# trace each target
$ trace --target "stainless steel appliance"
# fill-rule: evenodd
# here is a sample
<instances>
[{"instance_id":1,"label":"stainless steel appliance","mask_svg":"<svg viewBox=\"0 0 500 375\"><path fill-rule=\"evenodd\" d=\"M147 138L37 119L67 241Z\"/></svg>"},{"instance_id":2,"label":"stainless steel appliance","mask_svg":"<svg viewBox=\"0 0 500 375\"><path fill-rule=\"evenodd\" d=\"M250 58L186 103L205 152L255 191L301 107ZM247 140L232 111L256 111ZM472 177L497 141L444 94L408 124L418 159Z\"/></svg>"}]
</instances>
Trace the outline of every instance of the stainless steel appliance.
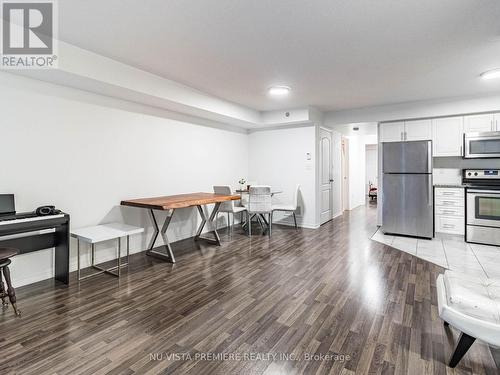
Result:
<instances>
[{"instance_id":1,"label":"stainless steel appliance","mask_svg":"<svg viewBox=\"0 0 500 375\"><path fill-rule=\"evenodd\" d=\"M466 133L464 136L464 158L500 158L500 132L478 132L474 133Z\"/></svg>"},{"instance_id":2,"label":"stainless steel appliance","mask_svg":"<svg viewBox=\"0 0 500 375\"><path fill-rule=\"evenodd\" d=\"M463 181L466 186L466 241L469 242L500 246L500 169L478 170L463 170Z\"/></svg>"},{"instance_id":3,"label":"stainless steel appliance","mask_svg":"<svg viewBox=\"0 0 500 375\"><path fill-rule=\"evenodd\" d=\"M432 141L412 141L410 142L392 142L382 143L383 183L382 222L382 229L383 233L430 238L434 236L433 221L432 165Z\"/></svg>"}]
</instances>

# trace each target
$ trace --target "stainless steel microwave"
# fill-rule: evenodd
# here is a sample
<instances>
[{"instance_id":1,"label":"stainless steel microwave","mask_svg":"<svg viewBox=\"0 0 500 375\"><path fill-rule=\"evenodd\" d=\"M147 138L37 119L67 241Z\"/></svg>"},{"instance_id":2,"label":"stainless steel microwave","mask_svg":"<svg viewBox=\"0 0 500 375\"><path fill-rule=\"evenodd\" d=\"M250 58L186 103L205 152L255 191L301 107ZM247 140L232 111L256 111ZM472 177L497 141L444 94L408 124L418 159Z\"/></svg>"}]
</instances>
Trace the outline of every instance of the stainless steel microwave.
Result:
<instances>
[{"instance_id":1,"label":"stainless steel microwave","mask_svg":"<svg viewBox=\"0 0 500 375\"><path fill-rule=\"evenodd\" d=\"M500 131L496 132L487 132L465 133L464 136L464 158L500 158Z\"/></svg>"}]
</instances>

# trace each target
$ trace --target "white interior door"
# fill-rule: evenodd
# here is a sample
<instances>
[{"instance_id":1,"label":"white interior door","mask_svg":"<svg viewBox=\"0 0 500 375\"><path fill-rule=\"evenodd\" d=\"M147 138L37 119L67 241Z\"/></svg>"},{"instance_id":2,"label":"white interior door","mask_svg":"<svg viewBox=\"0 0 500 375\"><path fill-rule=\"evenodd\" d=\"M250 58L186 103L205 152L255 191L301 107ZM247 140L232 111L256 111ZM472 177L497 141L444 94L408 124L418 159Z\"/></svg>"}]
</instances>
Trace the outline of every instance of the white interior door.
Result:
<instances>
[{"instance_id":1,"label":"white interior door","mask_svg":"<svg viewBox=\"0 0 500 375\"><path fill-rule=\"evenodd\" d=\"M343 211L350 209L349 204L349 154L348 147L349 149L348 138L342 137L341 147L343 152L341 154L342 158L342 207Z\"/></svg>"},{"instance_id":2,"label":"white interior door","mask_svg":"<svg viewBox=\"0 0 500 375\"><path fill-rule=\"evenodd\" d=\"M332 176L332 135L330 131L320 128L319 146L320 152L320 205L321 209L320 214L320 222L322 224L332 219L333 210L332 205L333 201L332 196L332 184L333 180Z\"/></svg>"}]
</instances>

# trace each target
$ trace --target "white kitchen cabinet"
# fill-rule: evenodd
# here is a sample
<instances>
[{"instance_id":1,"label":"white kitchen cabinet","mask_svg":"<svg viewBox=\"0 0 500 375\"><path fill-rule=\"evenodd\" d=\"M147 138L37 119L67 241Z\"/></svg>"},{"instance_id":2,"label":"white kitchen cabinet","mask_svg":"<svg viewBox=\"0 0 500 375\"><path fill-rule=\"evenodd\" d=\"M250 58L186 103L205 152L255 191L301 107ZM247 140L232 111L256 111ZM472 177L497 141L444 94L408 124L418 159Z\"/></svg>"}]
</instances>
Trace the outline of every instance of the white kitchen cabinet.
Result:
<instances>
[{"instance_id":1,"label":"white kitchen cabinet","mask_svg":"<svg viewBox=\"0 0 500 375\"><path fill-rule=\"evenodd\" d=\"M432 120L414 120L412 121L405 121L405 131L404 140L409 141L432 140Z\"/></svg>"},{"instance_id":2,"label":"white kitchen cabinet","mask_svg":"<svg viewBox=\"0 0 500 375\"><path fill-rule=\"evenodd\" d=\"M416 141L421 140L432 140L432 124L431 120L412 120L412 121L385 123L380 124L380 142Z\"/></svg>"},{"instance_id":3,"label":"white kitchen cabinet","mask_svg":"<svg viewBox=\"0 0 500 375\"><path fill-rule=\"evenodd\" d=\"M441 118L432 120L432 130L433 152L433 157L439 157L462 156L463 140L463 117L451 117L447 118Z\"/></svg>"},{"instance_id":4,"label":"white kitchen cabinet","mask_svg":"<svg viewBox=\"0 0 500 375\"><path fill-rule=\"evenodd\" d=\"M379 142L396 142L404 140L403 138L405 129L405 122L393 122L391 123L384 123L380 124L379 133Z\"/></svg>"},{"instance_id":5,"label":"white kitchen cabinet","mask_svg":"<svg viewBox=\"0 0 500 375\"><path fill-rule=\"evenodd\" d=\"M465 202L464 188L435 187L435 198L434 203L435 207L435 231L441 233L464 235L465 229L465 216L464 212Z\"/></svg>"},{"instance_id":6,"label":"white kitchen cabinet","mask_svg":"<svg viewBox=\"0 0 500 375\"><path fill-rule=\"evenodd\" d=\"M472 115L464 116L464 132L478 132L491 131L495 130L496 124L495 114L480 114L478 115ZM498 120L498 113L497 118Z\"/></svg>"}]
</instances>

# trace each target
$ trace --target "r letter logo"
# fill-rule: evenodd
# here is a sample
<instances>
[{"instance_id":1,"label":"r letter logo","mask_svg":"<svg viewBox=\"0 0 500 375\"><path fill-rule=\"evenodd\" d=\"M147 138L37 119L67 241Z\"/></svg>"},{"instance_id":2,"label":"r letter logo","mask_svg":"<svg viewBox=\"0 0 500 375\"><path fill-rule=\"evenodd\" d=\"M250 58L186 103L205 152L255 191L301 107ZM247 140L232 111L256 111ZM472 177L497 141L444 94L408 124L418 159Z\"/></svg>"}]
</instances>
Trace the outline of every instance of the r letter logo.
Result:
<instances>
[{"instance_id":1,"label":"r letter logo","mask_svg":"<svg viewBox=\"0 0 500 375\"><path fill-rule=\"evenodd\" d=\"M17 0L2 0L2 67L7 69L50 68L56 67L57 57L55 53L56 36L55 33L56 28L55 21L56 20L55 3L53 0L33 0L29 1Z\"/></svg>"}]
</instances>

